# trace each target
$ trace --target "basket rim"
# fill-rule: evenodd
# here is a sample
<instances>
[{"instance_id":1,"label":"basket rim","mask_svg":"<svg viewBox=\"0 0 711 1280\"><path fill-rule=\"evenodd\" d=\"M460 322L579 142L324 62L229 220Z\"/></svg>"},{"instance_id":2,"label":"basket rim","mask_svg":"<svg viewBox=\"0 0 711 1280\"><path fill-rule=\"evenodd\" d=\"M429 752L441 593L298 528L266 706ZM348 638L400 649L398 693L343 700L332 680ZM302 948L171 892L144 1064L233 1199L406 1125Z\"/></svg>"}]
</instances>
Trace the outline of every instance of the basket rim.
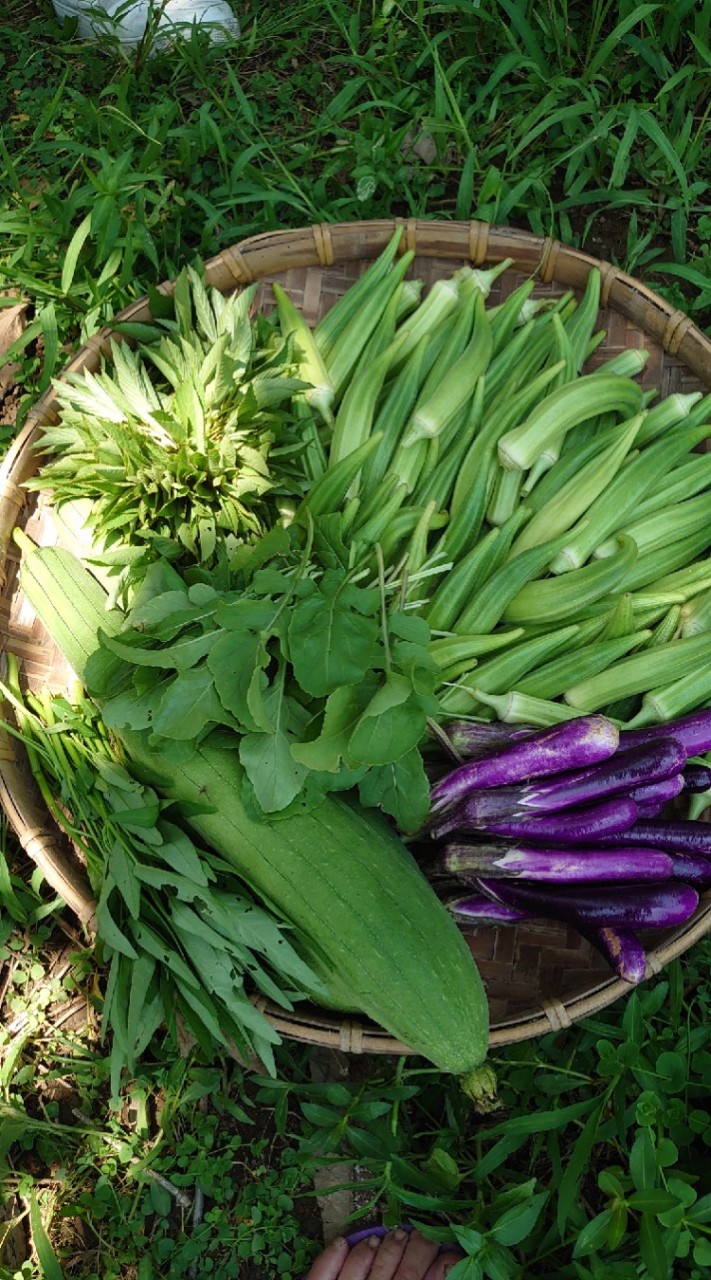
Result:
<instances>
[{"instance_id":1,"label":"basket rim","mask_svg":"<svg viewBox=\"0 0 711 1280\"><path fill-rule=\"evenodd\" d=\"M685 313L671 306L653 290L610 263L548 237L479 220L455 221L421 218L396 218L315 224L256 234L233 244L204 262L206 279L225 293L292 267L322 267L376 257L399 226L403 231L399 252L411 250L419 257L459 260L479 266L512 258L512 269L527 270L542 283L553 283L582 290L593 267L601 271L601 306L617 310L711 388L711 342ZM27 781L17 762L23 748L0 727L0 802L24 848L91 934L95 929L95 902L84 871L68 855L68 841L58 840L50 819L27 789ZM264 997L253 998L275 1028L290 1038L356 1053L412 1053L409 1047L360 1014L337 1021L322 1008L304 1003L288 1014ZM632 989L628 983L611 976L580 994L540 1002L540 1013L504 1017L491 1026L490 1047L498 1047L562 1030L604 1008ZM5 580L4 566L13 529L26 497L21 484L37 469L32 447L41 427L59 416L55 387L49 387L33 407L0 467L0 584ZM115 326L145 322L152 317L147 295L123 308L73 355L59 376L99 368L112 339L127 340ZM695 916L647 954L647 979L711 930L711 889L702 895ZM160 283L158 291L168 296L173 290L173 280Z\"/></svg>"}]
</instances>

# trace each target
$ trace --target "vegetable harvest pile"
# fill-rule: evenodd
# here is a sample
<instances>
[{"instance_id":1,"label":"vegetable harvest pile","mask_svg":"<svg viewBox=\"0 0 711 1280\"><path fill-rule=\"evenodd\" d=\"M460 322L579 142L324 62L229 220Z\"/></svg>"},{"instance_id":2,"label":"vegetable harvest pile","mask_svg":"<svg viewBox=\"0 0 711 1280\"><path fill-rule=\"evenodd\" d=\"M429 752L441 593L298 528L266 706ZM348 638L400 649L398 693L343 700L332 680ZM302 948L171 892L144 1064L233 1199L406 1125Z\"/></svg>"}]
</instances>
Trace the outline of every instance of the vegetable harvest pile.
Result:
<instances>
[{"instance_id":1,"label":"vegetable harvest pile","mask_svg":"<svg viewBox=\"0 0 711 1280\"><path fill-rule=\"evenodd\" d=\"M78 701L23 698L16 680L5 690L53 811L84 849L99 901L99 933L113 962L104 1016L114 1032L114 1084L158 1024L178 1010L201 1042L233 1040L269 1060L275 1032L243 992L256 988L287 1008L302 998L365 1013L444 1070L458 1073L472 1093L486 1089L487 1005L485 992L460 927L549 915L575 923L631 982L645 974L638 928L685 921L711 878L711 843L696 836L711 776L702 757L711 750L711 714L691 715L711 702L711 456L694 451L710 433L711 397L649 393L636 382L647 353L627 350L585 375L580 371L605 335L596 332L600 276L591 271L584 296L534 302L529 280L497 306L486 306L488 292L509 261L483 272L464 266L423 293L397 235L311 332L285 292L274 285L275 312L255 315L253 288L226 300L190 268L179 277L173 300L153 297L155 323L134 333L136 348L115 344L103 370L59 383L60 422L43 430L33 488L50 490L60 523L82 528L82 560L58 548L37 548L21 532L23 591L87 691ZM657 816L669 798L694 791L683 822ZM452 879L477 889L445 906Z\"/></svg>"}]
</instances>

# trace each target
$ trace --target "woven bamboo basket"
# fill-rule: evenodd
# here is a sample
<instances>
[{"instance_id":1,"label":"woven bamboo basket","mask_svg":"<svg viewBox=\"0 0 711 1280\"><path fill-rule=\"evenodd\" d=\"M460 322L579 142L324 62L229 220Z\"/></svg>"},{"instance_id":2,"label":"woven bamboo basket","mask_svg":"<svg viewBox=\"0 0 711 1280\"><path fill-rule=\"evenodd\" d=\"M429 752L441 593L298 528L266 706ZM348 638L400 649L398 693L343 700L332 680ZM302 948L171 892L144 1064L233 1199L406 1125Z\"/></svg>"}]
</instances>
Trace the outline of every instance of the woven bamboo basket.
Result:
<instances>
[{"instance_id":1,"label":"woven bamboo basket","mask_svg":"<svg viewBox=\"0 0 711 1280\"><path fill-rule=\"evenodd\" d=\"M479 222L443 222L413 219L403 223L402 247L416 251L410 273L429 284L467 262L479 266L513 258L513 264L498 280L489 302L498 303L527 278L535 277L534 296L557 297L571 288L579 297L593 266L602 272L601 308L598 324L608 335L589 363L592 368L622 349L643 346L650 354L641 382L661 392L708 390L711 385L711 343L682 311L673 309L656 294L609 263L526 232ZM605 961L573 929L554 922L532 922L513 927L479 929L468 938L487 988L491 1009L491 1045L495 1047L563 1029L609 1005L631 989L611 975ZM399 220L316 226L255 236L221 252L205 264L207 281L225 294L254 281L262 282L256 302L269 307L270 282L278 279L311 322L315 322L386 244ZM35 406L0 471L0 629L2 646L17 655L26 685L65 692L72 675L32 613L17 585L18 552L10 536L16 523L44 545L60 542L81 553L81 530L71 539L56 527L50 503L42 494L27 494L22 485L38 469L33 449L41 425L57 420L57 400L50 389ZM95 904L78 854L52 822L35 789L21 745L0 729L0 800L24 849L91 935ZM409 1048L368 1020L341 1016L306 1004L287 1015L260 997L259 1004L279 1032L288 1038L357 1053L406 1053ZM711 893L706 893L694 917L683 926L648 938L648 978L699 940L711 926ZM67 366L68 371L97 370L112 332L105 328L87 343ZM114 322L146 322L152 317L145 298L122 311ZM171 293L169 281L160 290Z\"/></svg>"}]
</instances>

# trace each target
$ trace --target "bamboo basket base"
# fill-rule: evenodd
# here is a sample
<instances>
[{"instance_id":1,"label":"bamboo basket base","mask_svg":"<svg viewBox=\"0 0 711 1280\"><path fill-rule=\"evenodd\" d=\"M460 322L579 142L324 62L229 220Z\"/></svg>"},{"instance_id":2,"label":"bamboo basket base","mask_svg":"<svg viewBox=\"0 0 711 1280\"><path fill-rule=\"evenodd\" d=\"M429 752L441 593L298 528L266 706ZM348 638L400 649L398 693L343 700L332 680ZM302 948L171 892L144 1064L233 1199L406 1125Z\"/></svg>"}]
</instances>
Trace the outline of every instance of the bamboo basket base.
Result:
<instances>
[{"instance_id":1,"label":"bamboo basket base","mask_svg":"<svg viewBox=\"0 0 711 1280\"><path fill-rule=\"evenodd\" d=\"M597 325L608 333L589 363L591 369L625 348L642 347L651 353L641 381L665 395L711 387L711 343L685 316L635 280L588 255L522 231L485 224L411 220L404 224L403 246L417 251L410 273L428 285L468 261L478 266L513 257L515 263L497 281L489 302L495 305L532 274L537 278L533 296L559 296L570 288L580 297L591 267L599 267L602 277L602 307ZM470 949L484 980L490 1001L492 1048L561 1030L630 992L630 987L612 976L604 959L572 928L554 922L534 921L504 928L481 928L467 936ZM385 245L395 227L392 221L320 226L254 237L220 253L206 264L207 281L225 293L254 280L260 281L256 304L270 308L270 281L278 280L313 324ZM18 554L10 534L17 523L42 545L61 544L81 554L81 532L61 528L45 495L29 495L21 486L38 469L33 449L41 425L57 420L57 402L51 390L38 402L0 470L0 542L4 572L0 594L0 644L20 659L22 678L30 688L67 692L73 676L28 606L17 584ZM19 840L90 933L93 929L94 903L78 854L55 826L38 798L21 745L0 729L0 801ZM358 1015L346 1017L305 1004L287 1015L260 996L256 1001L282 1036L353 1053L402 1053L410 1050L379 1027ZM648 978L702 937L711 926L711 893L706 893L694 917L682 927L648 936ZM72 359L68 370L97 369L112 331L104 329ZM151 319L147 300L141 300L117 315L115 323Z\"/></svg>"}]
</instances>

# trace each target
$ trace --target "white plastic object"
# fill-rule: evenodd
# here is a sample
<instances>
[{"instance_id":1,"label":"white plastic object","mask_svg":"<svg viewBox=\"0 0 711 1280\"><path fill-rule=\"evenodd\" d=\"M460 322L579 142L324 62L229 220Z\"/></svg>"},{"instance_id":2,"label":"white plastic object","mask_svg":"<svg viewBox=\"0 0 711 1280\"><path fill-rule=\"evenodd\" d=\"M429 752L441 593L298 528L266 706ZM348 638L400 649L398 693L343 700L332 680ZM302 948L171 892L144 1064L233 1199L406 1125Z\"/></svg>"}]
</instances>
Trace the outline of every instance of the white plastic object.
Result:
<instances>
[{"instance_id":1,"label":"white plastic object","mask_svg":"<svg viewBox=\"0 0 711 1280\"><path fill-rule=\"evenodd\" d=\"M182 36L189 36L193 24L205 25L212 39L238 38L240 31L239 23L230 5L224 0L168 0L165 4L158 0L95 0L52 0L58 18L78 18L78 35L83 38L100 38L110 30L127 50L137 47L144 35L152 8L159 14L157 30L161 45L169 44Z\"/></svg>"}]
</instances>

